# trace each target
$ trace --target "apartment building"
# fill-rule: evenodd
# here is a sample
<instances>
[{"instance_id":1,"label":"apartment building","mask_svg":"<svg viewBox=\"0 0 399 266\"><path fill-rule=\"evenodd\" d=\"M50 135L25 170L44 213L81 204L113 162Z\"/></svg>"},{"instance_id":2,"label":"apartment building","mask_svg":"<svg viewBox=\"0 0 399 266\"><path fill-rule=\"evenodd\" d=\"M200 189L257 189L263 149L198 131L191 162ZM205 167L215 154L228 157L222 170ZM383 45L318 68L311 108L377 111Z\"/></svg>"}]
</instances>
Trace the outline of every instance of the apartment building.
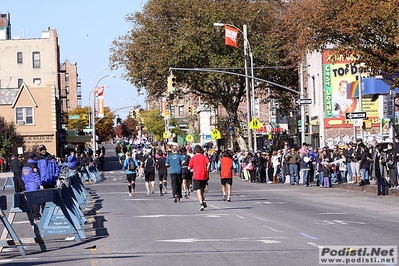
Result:
<instances>
[{"instance_id":1,"label":"apartment building","mask_svg":"<svg viewBox=\"0 0 399 266\"><path fill-rule=\"evenodd\" d=\"M0 111L7 121L12 121L16 123L18 132L22 135L24 142L24 153L29 152L28 148L37 144L36 140L48 141L50 154L63 155L63 148L65 144L65 131L63 127L67 122L67 112L81 104L80 83L77 72L77 64L72 64L67 60L60 65L60 52L57 31L49 28L43 31L39 38L29 38L11 37L10 13L0 15ZM47 121L42 123L42 119Z\"/></svg>"}]
</instances>

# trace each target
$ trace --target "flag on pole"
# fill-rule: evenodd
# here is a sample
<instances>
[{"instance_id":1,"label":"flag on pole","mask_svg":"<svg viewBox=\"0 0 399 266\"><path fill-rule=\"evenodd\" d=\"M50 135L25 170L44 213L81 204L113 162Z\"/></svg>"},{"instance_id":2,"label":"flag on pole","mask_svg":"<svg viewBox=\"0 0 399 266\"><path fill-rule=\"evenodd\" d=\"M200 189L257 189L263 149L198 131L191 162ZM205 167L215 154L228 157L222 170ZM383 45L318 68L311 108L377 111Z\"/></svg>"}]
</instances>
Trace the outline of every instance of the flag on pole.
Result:
<instances>
[{"instance_id":1,"label":"flag on pole","mask_svg":"<svg viewBox=\"0 0 399 266\"><path fill-rule=\"evenodd\" d=\"M98 86L95 90L96 97L97 96L103 96L104 88L104 86Z\"/></svg>"},{"instance_id":2,"label":"flag on pole","mask_svg":"<svg viewBox=\"0 0 399 266\"><path fill-rule=\"evenodd\" d=\"M238 49L237 42L238 29L225 25L225 45L229 45L234 47Z\"/></svg>"}]
</instances>

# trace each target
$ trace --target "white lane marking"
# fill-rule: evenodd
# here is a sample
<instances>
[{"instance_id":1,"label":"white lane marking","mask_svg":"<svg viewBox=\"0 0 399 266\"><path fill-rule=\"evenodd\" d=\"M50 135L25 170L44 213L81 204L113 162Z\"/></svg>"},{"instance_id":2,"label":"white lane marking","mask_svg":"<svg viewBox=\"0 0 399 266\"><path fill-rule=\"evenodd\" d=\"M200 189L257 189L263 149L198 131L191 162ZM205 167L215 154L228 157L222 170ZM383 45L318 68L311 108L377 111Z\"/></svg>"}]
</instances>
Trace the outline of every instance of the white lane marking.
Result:
<instances>
[{"instance_id":1,"label":"white lane marking","mask_svg":"<svg viewBox=\"0 0 399 266\"><path fill-rule=\"evenodd\" d=\"M320 248L323 247L315 243L311 242L308 242L306 243L317 248Z\"/></svg>"},{"instance_id":2,"label":"white lane marking","mask_svg":"<svg viewBox=\"0 0 399 266\"><path fill-rule=\"evenodd\" d=\"M283 232L279 230L274 228L267 225L263 225L264 227L274 232L282 233ZM268 222L268 220L260 217L257 217L257 219L263 222Z\"/></svg>"},{"instance_id":3,"label":"white lane marking","mask_svg":"<svg viewBox=\"0 0 399 266\"><path fill-rule=\"evenodd\" d=\"M318 238L312 236L306 233L301 233L299 234L305 237L313 240L317 240Z\"/></svg>"},{"instance_id":4,"label":"white lane marking","mask_svg":"<svg viewBox=\"0 0 399 266\"><path fill-rule=\"evenodd\" d=\"M245 242L260 242L266 244L272 244L281 243L281 241L277 240L266 239L252 238L241 238L221 239L204 239L192 238L189 238L185 239L173 239L161 240L157 240L157 242L162 242L181 243L185 243L204 242L238 242L236 241Z\"/></svg>"},{"instance_id":5,"label":"white lane marking","mask_svg":"<svg viewBox=\"0 0 399 266\"><path fill-rule=\"evenodd\" d=\"M215 209L222 209L220 207L213 205L208 205Z\"/></svg>"},{"instance_id":6,"label":"white lane marking","mask_svg":"<svg viewBox=\"0 0 399 266\"><path fill-rule=\"evenodd\" d=\"M339 224L343 225L352 224L359 224L363 225L368 224L364 222L352 221L335 220L322 220L321 223L317 223L317 222L314 224L329 225L334 225Z\"/></svg>"},{"instance_id":7,"label":"white lane marking","mask_svg":"<svg viewBox=\"0 0 399 266\"><path fill-rule=\"evenodd\" d=\"M281 205L286 203L282 202L272 202L266 201L264 202L253 202L256 204L269 204L267 205L274 204L280 204Z\"/></svg>"},{"instance_id":8,"label":"white lane marking","mask_svg":"<svg viewBox=\"0 0 399 266\"><path fill-rule=\"evenodd\" d=\"M330 212L332 213L325 212L327 213L319 213L322 215L345 215L349 213L337 213L339 212L335 213Z\"/></svg>"},{"instance_id":9,"label":"white lane marking","mask_svg":"<svg viewBox=\"0 0 399 266\"><path fill-rule=\"evenodd\" d=\"M244 219L246 218L240 215L238 215L236 214L235 216L242 219Z\"/></svg>"},{"instance_id":10,"label":"white lane marking","mask_svg":"<svg viewBox=\"0 0 399 266\"><path fill-rule=\"evenodd\" d=\"M187 217L198 216L210 218L220 218L220 217L229 215L231 214L199 214L191 215L193 214L179 215L174 215L162 214L158 214L156 215L148 215L136 216L136 218L153 218L170 217Z\"/></svg>"}]
</instances>

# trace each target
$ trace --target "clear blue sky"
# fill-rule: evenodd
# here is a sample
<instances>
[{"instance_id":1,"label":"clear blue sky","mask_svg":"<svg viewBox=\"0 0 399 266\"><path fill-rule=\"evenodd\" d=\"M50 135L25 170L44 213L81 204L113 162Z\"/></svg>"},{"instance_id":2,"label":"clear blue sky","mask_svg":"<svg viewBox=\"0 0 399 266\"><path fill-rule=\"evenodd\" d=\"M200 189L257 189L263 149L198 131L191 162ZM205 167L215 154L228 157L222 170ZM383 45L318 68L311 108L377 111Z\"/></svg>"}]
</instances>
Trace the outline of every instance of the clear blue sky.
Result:
<instances>
[{"instance_id":1,"label":"clear blue sky","mask_svg":"<svg viewBox=\"0 0 399 266\"><path fill-rule=\"evenodd\" d=\"M131 84L120 77L123 70L111 72L107 70L100 72L109 66L109 49L113 40L119 36L124 35L132 28L131 24L125 21L125 14L141 11L146 1L134 0L115 0L111 1L101 0L94 1L90 0L73 0L65 1L43 0L3 0L0 4L0 13L10 12L11 20L12 36L18 36L28 38L37 38L41 36L41 32L49 27L57 30L59 40L61 63L68 59L72 64L77 63L79 77L81 81L83 106L88 105L89 94L96 82L97 75L101 72L99 78L109 74L116 74L115 78L110 77L103 79L99 85L110 85L105 91L105 106L109 106L113 110L123 106L136 105L135 101L126 97L136 98L139 103L144 106L144 96L138 96L136 88ZM124 119L128 114L128 109L116 112Z\"/></svg>"}]
</instances>

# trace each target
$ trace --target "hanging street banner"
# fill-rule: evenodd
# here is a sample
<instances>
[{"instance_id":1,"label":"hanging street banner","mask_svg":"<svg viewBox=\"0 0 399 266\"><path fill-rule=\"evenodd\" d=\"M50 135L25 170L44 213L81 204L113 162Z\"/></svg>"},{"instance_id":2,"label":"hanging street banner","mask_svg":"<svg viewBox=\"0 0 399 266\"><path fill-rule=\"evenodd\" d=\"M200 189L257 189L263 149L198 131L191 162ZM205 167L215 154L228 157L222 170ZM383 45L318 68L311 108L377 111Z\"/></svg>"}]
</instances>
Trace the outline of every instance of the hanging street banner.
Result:
<instances>
[{"instance_id":1,"label":"hanging street banner","mask_svg":"<svg viewBox=\"0 0 399 266\"><path fill-rule=\"evenodd\" d=\"M95 92L98 97L97 99L98 101L97 107L98 105L98 110L97 117L102 118L104 117L104 86L100 86L96 88Z\"/></svg>"},{"instance_id":2,"label":"hanging street banner","mask_svg":"<svg viewBox=\"0 0 399 266\"><path fill-rule=\"evenodd\" d=\"M346 58L342 55L337 54L333 54L333 51L327 50L322 53L322 56L324 84L324 122L326 128L341 127L353 127L353 122L346 118L346 113L359 112L360 108L359 100L354 97L354 93L358 88L358 83L357 79L359 75L357 66L350 63L354 60L350 58ZM379 100L372 102L370 98L362 98L362 111L367 112L367 117L373 120L378 118L378 127L379 125ZM373 123L373 126L377 126L377 123Z\"/></svg>"},{"instance_id":3,"label":"hanging street banner","mask_svg":"<svg viewBox=\"0 0 399 266\"><path fill-rule=\"evenodd\" d=\"M237 43L237 41L238 29L225 25L225 45L234 46L232 47L238 48Z\"/></svg>"}]
</instances>

